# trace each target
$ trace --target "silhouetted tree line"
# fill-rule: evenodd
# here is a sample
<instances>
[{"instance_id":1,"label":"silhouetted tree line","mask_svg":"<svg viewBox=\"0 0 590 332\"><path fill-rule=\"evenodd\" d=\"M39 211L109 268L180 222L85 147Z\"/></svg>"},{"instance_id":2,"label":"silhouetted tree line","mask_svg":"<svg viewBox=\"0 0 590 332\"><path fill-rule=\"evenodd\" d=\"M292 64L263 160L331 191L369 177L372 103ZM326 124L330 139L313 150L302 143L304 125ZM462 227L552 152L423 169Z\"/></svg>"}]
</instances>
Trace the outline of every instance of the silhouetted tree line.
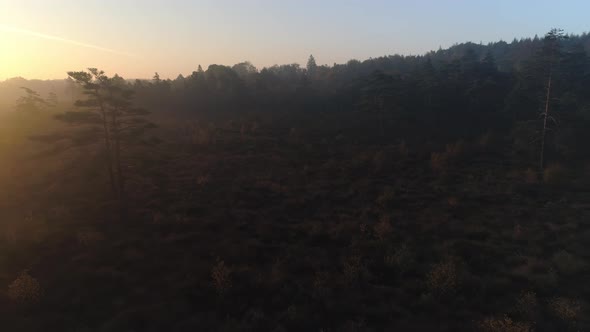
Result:
<instances>
[{"instance_id":1,"label":"silhouetted tree line","mask_svg":"<svg viewBox=\"0 0 590 332\"><path fill-rule=\"evenodd\" d=\"M445 95L447 99L458 99L466 95L468 100L479 99L479 94L486 95L475 106L498 110L497 105L489 105L488 100L494 96L487 94L494 84L512 87L529 68L543 49L544 38L535 37L506 43L502 41L485 45L470 43L459 44L445 50L440 49L420 56L408 56L396 55L376 58L363 61L351 60L345 64L335 64L331 66L319 66L311 55L305 68L297 64L277 65L259 70L247 61L233 66L212 65L204 71L201 67L188 76L179 75L175 80L161 79L156 72L152 80L136 80L133 84L139 99L152 108L171 108L170 105L180 105L196 111L214 108L221 110L227 107L242 106L255 106L280 104L284 106L284 101L298 101L302 98L323 98L332 105L337 102L340 94L348 94L350 89L356 90L358 98L368 78L377 72L403 80L405 85L432 93ZM573 53L587 54L590 47L590 35L584 34L564 39L561 45L563 56ZM506 95L506 91L492 91Z\"/></svg>"},{"instance_id":2,"label":"silhouetted tree line","mask_svg":"<svg viewBox=\"0 0 590 332\"><path fill-rule=\"evenodd\" d=\"M297 64L277 65L259 70L247 61L233 66L211 65L206 71L200 67L187 77L180 75L175 80L163 80L156 74L152 80L138 80L132 85L144 107L162 110L184 110L188 112L210 113L239 112L245 110L273 111L277 110L324 111L368 111L376 117L376 131L383 135L388 121L422 125L434 134L439 132L454 133L463 138L490 130L513 130L519 128L530 136L531 143L548 140L565 146L587 138L584 128L590 116L589 108L590 64L588 53L590 49L590 35L562 35L555 44L549 32L547 36L515 40L510 43L502 41L485 45L472 43L459 44L445 50L440 49L420 56L386 56L363 61L351 60L345 64L319 65L311 55L305 68ZM553 110L544 126L539 128L539 116L546 106ZM552 72L552 89L550 97L546 99L548 71ZM555 145L547 150L555 150Z\"/></svg>"},{"instance_id":3,"label":"silhouetted tree line","mask_svg":"<svg viewBox=\"0 0 590 332\"><path fill-rule=\"evenodd\" d=\"M188 76L179 75L175 80L163 79L156 72L151 80L126 81L116 75L117 84L134 91L137 105L161 113L182 111L187 114L238 114L248 111L267 112L286 111L354 114L359 118L374 118L374 133L383 138L397 128L409 128L418 135L451 139L469 139L490 131L512 134L532 160L534 155L540 156L540 170L547 159L588 158L590 150L582 144L590 139L587 128L590 123L590 34L566 35L560 30L553 29L546 36L517 40L508 43L501 41L485 45L470 43L459 44L445 50L440 49L420 56L386 56L363 61L351 60L345 64L318 65L314 57L310 56L305 67L295 64L277 65L259 70L248 61L231 66L211 65L205 70L200 66ZM35 95L22 100L23 107L35 102Z\"/></svg>"}]
</instances>

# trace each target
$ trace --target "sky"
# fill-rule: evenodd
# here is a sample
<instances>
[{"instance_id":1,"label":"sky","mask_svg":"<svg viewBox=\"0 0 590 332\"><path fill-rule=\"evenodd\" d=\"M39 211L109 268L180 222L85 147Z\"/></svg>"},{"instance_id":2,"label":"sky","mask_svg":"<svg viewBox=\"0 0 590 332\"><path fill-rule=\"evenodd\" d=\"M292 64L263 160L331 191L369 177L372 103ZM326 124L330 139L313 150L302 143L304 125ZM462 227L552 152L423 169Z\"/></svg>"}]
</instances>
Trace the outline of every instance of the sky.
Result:
<instances>
[{"instance_id":1,"label":"sky","mask_svg":"<svg viewBox=\"0 0 590 332\"><path fill-rule=\"evenodd\" d=\"M248 60L259 68L276 64L298 63L304 64L312 53L319 64L344 63L351 59L363 59L394 54L418 54L466 41L486 43L501 40L510 41L515 38L541 36L553 27L563 28L567 33L580 33L590 31L590 1L498 0L213 0L0 0L0 80L18 76L30 79L65 79L67 71L96 67L129 78L149 78L157 71L163 78L174 78L179 74L188 75L200 65L206 69L209 64L231 65Z\"/></svg>"}]
</instances>

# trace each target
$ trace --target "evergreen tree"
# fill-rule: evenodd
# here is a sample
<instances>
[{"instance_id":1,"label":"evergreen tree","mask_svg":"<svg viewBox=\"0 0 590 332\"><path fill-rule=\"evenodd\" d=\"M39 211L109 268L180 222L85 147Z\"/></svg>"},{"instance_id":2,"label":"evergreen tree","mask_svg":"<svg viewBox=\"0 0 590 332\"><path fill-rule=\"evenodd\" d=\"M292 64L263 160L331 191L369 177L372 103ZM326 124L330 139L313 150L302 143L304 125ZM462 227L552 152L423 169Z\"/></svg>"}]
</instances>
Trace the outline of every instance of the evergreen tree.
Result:
<instances>
[{"instance_id":1,"label":"evergreen tree","mask_svg":"<svg viewBox=\"0 0 590 332\"><path fill-rule=\"evenodd\" d=\"M99 125L102 129L98 131L86 131L95 133L95 138L101 140L105 158L105 162L109 177L111 188L123 211L126 197L125 186L126 178L123 169L122 145L136 142L146 129L152 128L153 124L144 119L148 112L133 106L132 101L134 92L126 87L125 81L117 76L110 78L102 71L95 68L89 68L87 72L83 71L77 72L68 72L69 76L77 83L81 85L87 98L76 102L80 110L67 112L58 116L59 120L73 124L92 127Z\"/></svg>"},{"instance_id":2,"label":"evergreen tree","mask_svg":"<svg viewBox=\"0 0 590 332\"><path fill-rule=\"evenodd\" d=\"M309 78L314 79L316 78L318 66L317 67L316 61L313 55L310 55L309 60L308 58L306 69L307 67L307 74Z\"/></svg>"},{"instance_id":3,"label":"evergreen tree","mask_svg":"<svg viewBox=\"0 0 590 332\"><path fill-rule=\"evenodd\" d=\"M26 87L20 87L25 93L25 95L19 98L16 103L16 110L20 112L36 112L40 110L45 107L50 106L50 105L46 100L41 97L37 91L30 89Z\"/></svg>"}]
</instances>

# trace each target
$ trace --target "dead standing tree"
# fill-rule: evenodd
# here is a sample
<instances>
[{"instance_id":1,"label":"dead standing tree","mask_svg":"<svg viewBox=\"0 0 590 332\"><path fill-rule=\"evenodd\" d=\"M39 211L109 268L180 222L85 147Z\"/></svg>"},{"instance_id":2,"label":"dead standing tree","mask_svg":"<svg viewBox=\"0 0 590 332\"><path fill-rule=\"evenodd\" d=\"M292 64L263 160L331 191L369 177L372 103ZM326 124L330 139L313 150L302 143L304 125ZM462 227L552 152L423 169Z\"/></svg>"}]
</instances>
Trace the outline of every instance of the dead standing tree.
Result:
<instances>
[{"instance_id":1,"label":"dead standing tree","mask_svg":"<svg viewBox=\"0 0 590 332\"><path fill-rule=\"evenodd\" d=\"M555 118L550 115L550 110L552 94L552 84L555 71L559 63L561 41L567 37L561 29L551 29L545 36L542 53L544 65L547 71L547 76L546 93L543 112L540 114L543 119L543 124L541 136L541 146L539 166L542 173L545 166L545 154L546 140L548 128L548 121L556 122Z\"/></svg>"}]
</instances>

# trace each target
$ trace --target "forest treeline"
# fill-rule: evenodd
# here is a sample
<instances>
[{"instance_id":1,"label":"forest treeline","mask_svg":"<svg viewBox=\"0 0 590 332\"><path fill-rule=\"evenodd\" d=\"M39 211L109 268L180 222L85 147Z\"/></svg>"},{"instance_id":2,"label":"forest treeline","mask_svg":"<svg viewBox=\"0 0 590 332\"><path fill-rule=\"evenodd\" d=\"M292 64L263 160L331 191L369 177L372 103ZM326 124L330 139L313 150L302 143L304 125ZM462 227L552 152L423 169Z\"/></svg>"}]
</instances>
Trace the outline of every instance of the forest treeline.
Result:
<instances>
[{"instance_id":1,"label":"forest treeline","mask_svg":"<svg viewBox=\"0 0 590 332\"><path fill-rule=\"evenodd\" d=\"M552 159L577 159L588 156L588 150L581 144L590 138L585 128L590 124L590 78L590 35L567 35L555 28L545 36L483 45L468 43L418 56L405 56L397 55L328 66L319 66L311 55L305 67L295 64L276 66L257 70L249 61L231 66L212 65L206 70L200 68L186 77L179 75L175 80L162 80L156 72L152 80L137 80L131 83L143 107L162 110L173 109L191 112L237 113L247 110L267 111L336 112L358 112L375 118L375 133L382 136L394 128L388 128L388 123L407 128L418 128L415 132L422 136L467 139L492 131L515 133L517 145L532 156L545 152ZM548 78L553 89L547 93ZM540 152L540 145L547 151Z\"/></svg>"},{"instance_id":2,"label":"forest treeline","mask_svg":"<svg viewBox=\"0 0 590 332\"><path fill-rule=\"evenodd\" d=\"M388 131L387 123L396 123L407 127L420 126L422 134L455 136L467 139L489 131L512 131L520 133L524 145L537 143L548 133L548 152L557 157L587 157L588 151L578 145L590 138L585 128L590 122L590 95L587 90L590 85L590 35L560 35L554 46L547 36L486 44L466 43L416 56L395 55L370 59L363 61L352 60L344 64L318 65L312 55L305 66L297 64L277 65L259 70L248 61L233 66L211 65L205 70L200 66L188 76L179 75L176 79L162 79L157 73L149 80L124 80L117 75L113 76L135 91L137 105L153 111L206 115L240 114L251 111L266 112L288 111L317 112L362 112L375 117L375 133L383 134ZM80 89L71 79L61 82L59 94L62 101L73 102L80 97ZM547 84L551 73L552 93L547 97ZM542 114L546 105L551 112L546 121ZM19 85L27 83L17 79Z\"/></svg>"}]
</instances>

